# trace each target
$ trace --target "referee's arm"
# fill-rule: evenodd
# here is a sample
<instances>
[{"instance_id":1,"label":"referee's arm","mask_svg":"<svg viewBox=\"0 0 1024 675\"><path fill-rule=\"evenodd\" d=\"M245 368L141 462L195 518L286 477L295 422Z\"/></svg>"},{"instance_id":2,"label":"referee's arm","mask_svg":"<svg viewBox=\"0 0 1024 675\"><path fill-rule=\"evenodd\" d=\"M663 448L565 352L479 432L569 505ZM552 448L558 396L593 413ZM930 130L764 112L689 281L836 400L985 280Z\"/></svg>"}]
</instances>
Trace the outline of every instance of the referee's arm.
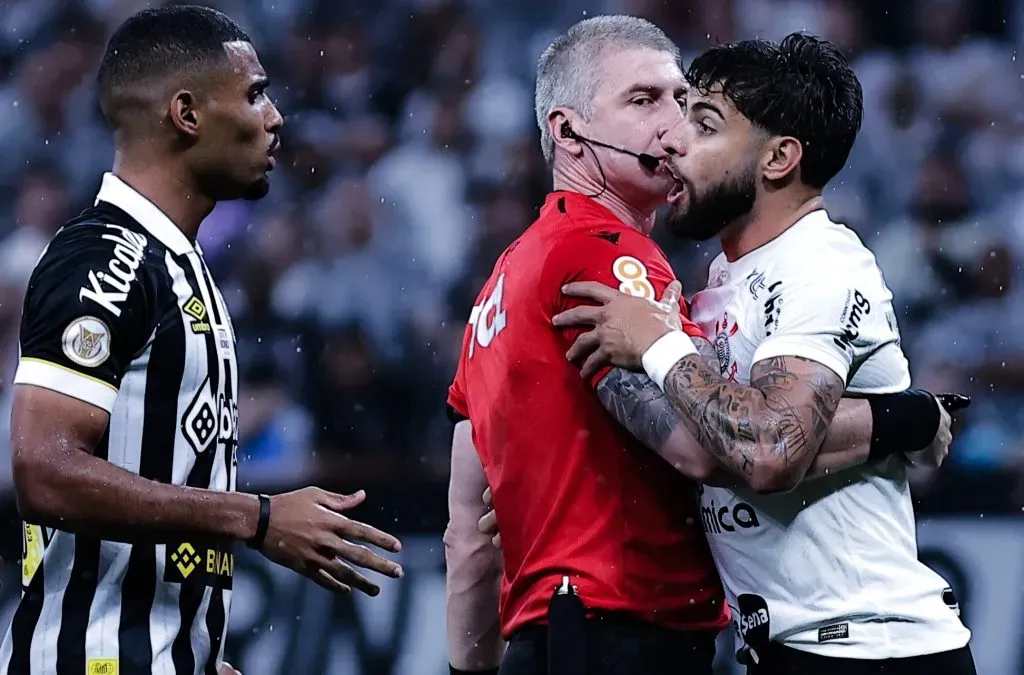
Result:
<instances>
[{"instance_id":1,"label":"referee's arm","mask_svg":"<svg viewBox=\"0 0 1024 675\"><path fill-rule=\"evenodd\" d=\"M463 419L455 425L452 444L451 474L449 489L449 520L444 536L446 564L446 603L448 648L451 665L462 672L487 672L498 667L503 651L499 627L498 604L502 567L500 551L492 545L490 535L479 531L477 524L488 510L481 497L487 488L487 480L472 438L472 429L470 420Z\"/></svg>"}]
</instances>

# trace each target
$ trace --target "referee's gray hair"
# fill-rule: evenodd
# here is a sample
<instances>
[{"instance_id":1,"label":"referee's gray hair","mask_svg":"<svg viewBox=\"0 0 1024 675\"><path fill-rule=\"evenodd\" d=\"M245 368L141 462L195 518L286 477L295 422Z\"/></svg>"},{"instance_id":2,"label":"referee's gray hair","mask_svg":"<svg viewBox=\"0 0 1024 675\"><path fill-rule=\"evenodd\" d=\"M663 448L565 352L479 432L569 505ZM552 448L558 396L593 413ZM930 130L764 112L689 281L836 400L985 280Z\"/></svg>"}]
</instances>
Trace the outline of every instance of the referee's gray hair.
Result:
<instances>
[{"instance_id":1,"label":"referee's gray hair","mask_svg":"<svg viewBox=\"0 0 1024 675\"><path fill-rule=\"evenodd\" d=\"M535 114L541 137L541 145L544 156L549 164L553 161L554 142L548 126L548 116L553 109L560 106L571 108L588 120L593 114L592 106L603 57L608 49L646 48L669 53L679 62L679 49L660 28L645 19L624 15L608 15L590 18L576 23L544 50L538 61L535 97Z\"/></svg>"}]
</instances>

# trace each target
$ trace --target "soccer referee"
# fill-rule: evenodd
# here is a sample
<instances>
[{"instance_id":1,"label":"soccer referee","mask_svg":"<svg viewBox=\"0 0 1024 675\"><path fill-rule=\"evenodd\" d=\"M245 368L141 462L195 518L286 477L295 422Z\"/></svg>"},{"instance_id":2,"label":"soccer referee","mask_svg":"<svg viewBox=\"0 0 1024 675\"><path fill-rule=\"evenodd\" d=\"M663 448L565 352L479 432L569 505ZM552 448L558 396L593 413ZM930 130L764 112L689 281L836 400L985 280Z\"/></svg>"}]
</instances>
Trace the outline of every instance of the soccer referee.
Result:
<instances>
[{"instance_id":1,"label":"soccer referee","mask_svg":"<svg viewBox=\"0 0 1024 675\"><path fill-rule=\"evenodd\" d=\"M361 502L365 495L341 496L310 488L272 497L236 493L238 369L233 330L226 306L195 241L200 223L219 200L264 197L283 119L266 94L267 78L247 35L225 15L200 7L181 6L137 13L112 35L98 73L101 110L115 132L114 172L105 175L95 205L65 225L55 236L33 272L25 299L12 419L13 469L19 509L25 521L22 598L0 649L0 673L38 675L233 672L222 660L232 584L234 541L241 540L332 590L377 593L379 589L344 561L395 577L402 575L399 566L350 541L363 541L397 552L398 540L339 514Z\"/></svg>"}]
</instances>

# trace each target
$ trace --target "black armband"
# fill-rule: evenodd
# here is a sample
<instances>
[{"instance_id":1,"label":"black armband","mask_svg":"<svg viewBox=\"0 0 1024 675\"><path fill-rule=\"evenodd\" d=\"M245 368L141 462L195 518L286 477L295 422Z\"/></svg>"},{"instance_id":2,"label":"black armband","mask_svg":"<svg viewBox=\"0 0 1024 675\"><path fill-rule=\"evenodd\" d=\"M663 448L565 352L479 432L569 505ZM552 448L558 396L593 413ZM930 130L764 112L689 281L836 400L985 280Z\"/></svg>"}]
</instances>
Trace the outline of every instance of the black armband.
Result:
<instances>
[{"instance_id":1,"label":"black armband","mask_svg":"<svg viewBox=\"0 0 1024 675\"><path fill-rule=\"evenodd\" d=\"M929 446L938 432L941 420L941 413L935 397L929 392L922 390L908 390L901 393L867 396L872 411L873 429L868 462L875 462L893 455L922 450Z\"/></svg>"},{"instance_id":2,"label":"black armband","mask_svg":"<svg viewBox=\"0 0 1024 675\"><path fill-rule=\"evenodd\" d=\"M497 668L493 668L484 670L474 671L461 670L449 665L449 675L498 675L499 669Z\"/></svg>"}]
</instances>

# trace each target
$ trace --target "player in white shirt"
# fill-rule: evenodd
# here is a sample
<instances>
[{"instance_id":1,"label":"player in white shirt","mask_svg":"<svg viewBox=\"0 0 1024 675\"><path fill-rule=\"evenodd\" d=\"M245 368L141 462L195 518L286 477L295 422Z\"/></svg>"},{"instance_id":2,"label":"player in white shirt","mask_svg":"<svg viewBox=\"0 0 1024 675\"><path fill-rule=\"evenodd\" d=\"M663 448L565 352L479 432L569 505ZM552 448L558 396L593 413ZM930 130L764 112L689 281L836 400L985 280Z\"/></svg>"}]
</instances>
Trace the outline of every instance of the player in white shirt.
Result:
<instances>
[{"instance_id":1,"label":"player in white shirt","mask_svg":"<svg viewBox=\"0 0 1024 675\"><path fill-rule=\"evenodd\" d=\"M821 189L843 167L861 124L862 96L859 82L835 46L806 35L791 35L780 43L749 41L712 48L691 64L684 121L662 137L667 165L677 180L669 226L678 234L699 240L719 236L724 252L711 266L708 287L692 299L692 317L716 344L721 372L706 365L685 333L671 329L677 319L668 301L660 306L589 281L568 285L566 293L598 301L600 306L575 308L555 318L556 325L594 325L575 344L568 357L584 360L584 376L606 363L645 371L665 393L683 425L726 470L743 478L744 487L704 487L701 497L702 519L732 607L741 658L756 675L898 673L926 671L931 675L974 675L969 631L960 620L949 584L917 559L915 522L904 459L894 455L814 481L799 483L820 448L841 396L898 393L911 385L889 291L871 253L851 230L830 220L821 203ZM923 405L936 405L922 393Z\"/></svg>"}]
</instances>

